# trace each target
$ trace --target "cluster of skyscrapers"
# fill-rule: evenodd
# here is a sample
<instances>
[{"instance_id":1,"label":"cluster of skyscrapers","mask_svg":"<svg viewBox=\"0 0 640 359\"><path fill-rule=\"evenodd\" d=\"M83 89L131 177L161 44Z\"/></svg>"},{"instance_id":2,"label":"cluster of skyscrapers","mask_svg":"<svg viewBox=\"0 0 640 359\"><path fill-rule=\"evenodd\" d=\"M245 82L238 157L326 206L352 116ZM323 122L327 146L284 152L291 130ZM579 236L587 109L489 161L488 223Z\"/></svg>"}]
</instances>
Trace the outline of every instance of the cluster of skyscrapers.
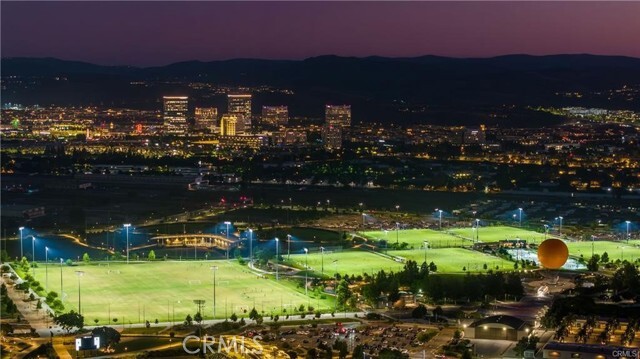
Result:
<instances>
[{"instance_id":1,"label":"cluster of skyscrapers","mask_svg":"<svg viewBox=\"0 0 640 359\"><path fill-rule=\"evenodd\" d=\"M231 136L250 135L252 126L252 94L227 94L227 111L220 116L216 107L196 107L192 113L189 104L189 98L185 96L164 96L163 126L164 132L168 134L183 135L191 132L217 134L221 136ZM328 149L338 149L342 147L343 132L351 125L351 105L325 105L325 121L323 125L321 135L324 146ZM262 124L274 127L282 127L287 125L289 121L288 106L263 106L260 119Z\"/></svg>"}]
</instances>

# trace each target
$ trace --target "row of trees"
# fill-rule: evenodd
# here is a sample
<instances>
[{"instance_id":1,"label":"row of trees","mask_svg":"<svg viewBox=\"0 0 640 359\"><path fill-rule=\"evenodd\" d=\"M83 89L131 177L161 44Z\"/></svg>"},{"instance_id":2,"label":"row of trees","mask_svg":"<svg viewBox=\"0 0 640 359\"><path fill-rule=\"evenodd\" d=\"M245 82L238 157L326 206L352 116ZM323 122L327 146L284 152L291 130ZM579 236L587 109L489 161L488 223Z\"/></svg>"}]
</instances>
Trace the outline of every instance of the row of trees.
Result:
<instances>
[{"instance_id":1,"label":"row of trees","mask_svg":"<svg viewBox=\"0 0 640 359\"><path fill-rule=\"evenodd\" d=\"M404 269L397 273L386 273L383 269L368 279L368 283L363 286L362 293L365 300L374 305L382 293L386 294L388 300L395 303L400 297L399 289L405 286L415 293L421 291L433 300L438 301L448 298L456 300L465 299L469 301L478 301L487 299L485 295L495 298L502 297L506 295L520 297L524 295L524 288L518 273L506 273L489 271L485 274L477 274L473 275L469 273L465 276L440 276L429 275L430 270L437 268L433 262L428 265L423 262L419 269L415 261L406 261Z\"/></svg>"}]
</instances>

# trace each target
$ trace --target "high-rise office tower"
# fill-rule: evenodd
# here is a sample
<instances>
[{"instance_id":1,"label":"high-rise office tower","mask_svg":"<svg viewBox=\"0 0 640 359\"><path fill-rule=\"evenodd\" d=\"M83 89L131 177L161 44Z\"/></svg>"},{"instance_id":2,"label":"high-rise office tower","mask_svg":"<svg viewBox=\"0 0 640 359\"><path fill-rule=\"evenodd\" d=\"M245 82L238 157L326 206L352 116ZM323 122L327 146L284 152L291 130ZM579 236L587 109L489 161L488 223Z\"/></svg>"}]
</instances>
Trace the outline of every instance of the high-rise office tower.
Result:
<instances>
[{"instance_id":1,"label":"high-rise office tower","mask_svg":"<svg viewBox=\"0 0 640 359\"><path fill-rule=\"evenodd\" d=\"M283 125L287 125L289 117L288 112L288 106L262 106L262 123L276 126Z\"/></svg>"},{"instance_id":2,"label":"high-rise office tower","mask_svg":"<svg viewBox=\"0 0 640 359\"><path fill-rule=\"evenodd\" d=\"M325 110L325 123L329 125L334 125L342 127L349 127L351 124L351 105L326 105Z\"/></svg>"},{"instance_id":3,"label":"high-rise office tower","mask_svg":"<svg viewBox=\"0 0 640 359\"><path fill-rule=\"evenodd\" d=\"M188 124L187 120L188 114L188 96L163 96L164 109L163 114L165 132L170 133L186 133L188 129Z\"/></svg>"},{"instance_id":4,"label":"high-rise office tower","mask_svg":"<svg viewBox=\"0 0 640 359\"><path fill-rule=\"evenodd\" d=\"M224 136L235 136L237 133L237 126L238 118L243 116L233 114L224 114L221 119L221 123L220 134Z\"/></svg>"},{"instance_id":5,"label":"high-rise office tower","mask_svg":"<svg viewBox=\"0 0 640 359\"><path fill-rule=\"evenodd\" d=\"M228 94L228 113L235 114L240 114L243 116L242 119L238 118L238 128L239 132L243 132L251 128L251 104L252 94Z\"/></svg>"},{"instance_id":6,"label":"high-rise office tower","mask_svg":"<svg viewBox=\"0 0 640 359\"><path fill-rule=\"evenodd\" d=\"M214 132L216 126L217 120L217 108L213 107L195 107L195 129L203 131Z\"/></svg>"},{"instance_id":7,"label":"high-rise office tower","mask_svg":"<svg viewBox=\"0 0 640 359\"><path fill-rule=\"evenodd\" d=\"M324 124L321 134L323 144L326 149L340 149L342 146L342 127L340 126L328 124Z\"/></svg>"}]
</instances>

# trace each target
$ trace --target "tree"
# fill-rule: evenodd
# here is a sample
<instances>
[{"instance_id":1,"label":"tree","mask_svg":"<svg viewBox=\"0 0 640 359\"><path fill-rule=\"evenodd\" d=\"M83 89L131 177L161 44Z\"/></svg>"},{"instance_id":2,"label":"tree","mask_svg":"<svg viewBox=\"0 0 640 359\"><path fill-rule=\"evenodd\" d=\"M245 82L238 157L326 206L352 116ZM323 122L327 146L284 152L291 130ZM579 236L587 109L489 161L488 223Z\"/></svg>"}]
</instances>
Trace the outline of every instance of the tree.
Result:
<instances>
[{"instance_id":1,"label":"tree","mask_svg":"<svg viewBox=\"0 0 640 359\"><path fill-rule=\"evenodd\" d=\"M63 314L59 315L54 318L54 323L61 327L69 333L71 329L75 328L82 329L84 325L84 317L80 314L72 310L68 313Z\"/></svg>"},{"instance_id":2,"label":"tree","mask_svg":"<svg viewBox=\"0 0 640 359\"><path fill-rule=\"evenodd\" d=\"M539 339L537 336L525 336L520 339L513 349L516 354L516 356L521 358L524 357L524 352L527 350L535 350Z\"/></svg>"},{"instance_id":3,"label":"tree","mask_svg":"<svg viewBox=\"0 0 640 359\"><path fill-rule=\"evenodd\" d=\"M156 259L156 255L154 251L155 250L150 250L150 252L148 254L148 260L151 261L155 260Z\"/></svg>"},{"instance_id":4,"label":"tree","mask_svg":"<svg viewBox=\"0 0 640 359\"><path fill-rule=\"evenodd\" d=\"M424 318L427 314L427 309L423 304L419 304L412 312L412 317L415 318Z\"/></svg>"},{"instance_id":5,"label":"tree","mask_svg":"<svg viewBox=\"0 0 640 359\"><path fill-rule=\"evenodd\" d=\"M85 264L86 264L90 263L91 259L88 253L84 253L82 259Z\"/></svg>"},{"instance_id":6,"label":"tree","mask_svg":"<svg viewBox=\"0 0 640 359\"><path fill-rule=\"evenodd\" d=\"M334 350L338 351L339 358L342 359L346 358L346 357L348 353L348 346L346 342L346 341L341 340L337 339L333 346Z\"/></svg>"},{"instance_id":7,"label":"tree","mask_svg":"<svg viewBox=\"0 0 640 359\"><path fill-rule=\"evenodd\" d=\"M184 323L185 325L190 326L193 324L193 318L188 314L185 319Z\"/></svg>"},{"instance_id":8,"label":"tree","mask_svg":"<svg viewBox=\"0 0 640 359\"><path fill-rule=\"evenodd\" d=\"M254 308L253 307L249 314L249 319L254 320L255 320L255 319L258 315L258 313L256 309Z\"/></svg>"},{"instance_id":9,"label":"tree","mask_svg":"<svg viewBox=\"0 0 640 359\"><path fill-rule=\"evenodd\" d=\"M203 318L200 312L198 312L194 315L193 319L196 323L200 324L202 322Z\"/></svg>"},{"instance_id":10,"label":"tree","mask_svg":"<svg viewBox=\"0 0 640 359\"><path fill-rule=\"evenodd\" d=\"M444 312L444 311L441 306L437 306L437 307L433 309L433 313L435 317L442 316Z\"/></svg>"},{"instance_id":11,"label":"tree","mask_svg":"<svg viewBox=\"0 0 640 359\"><path fill-rule=\"evenodd\" d=\"M600 256L597 254L595 254L595 255L591 257L587 263L587 269L590 271L598 271L599 267L598 263L600 260Z\"/></svg>"},{"instance_id":12,"label":"tree","mask_svg":"<svg viewBox=\"0 0 640 359\"><path fill-rule=\"evenodd\" d=\"M345 307L347 304L349 299L352 295L352 293L346 280L343 279L339 284L336 290L337 301L338 303L337 304L341 307Z\"/></svg>"},{"instance_id":13,"label":"tree","mask_svg":"<svg viewBox=\"0 0 640 359\"><path fill-rule=\"evenodd\" d=\"M364 355L364 349L362 344L359 344L354 347L354 349L352 355L353 358L362 358Z\"/></svg>"},{"instance_id":14,"label":"tree","mask_svg":"<svg viewBox=\"0 0 640 359\"><path fill-rule=\"evenodd\" d=\"M120 342L121 335L118 331L110 327L105 326L101 327L97 327L92 330L92 335L100 337L101 346L102 345L106 346L107 348L111 348L111 346L116 344Z\"/></svg>"},{"instance_id":15,"label":"tree","mask_svg":"<svg viewBox=\"0 0 640 359\"><path fill-rule=\"evenodd\" d=\"M600 260L603 263L608 263L610 259L608 253L606 252L604 252L601 257Z\"/></svg>"},{"instance_id":16,"label":"tree","mask_svg":"<svg viewBox=\"0 0 640 359\"><path fill-rule=\"evenodd\" d=\"M236 322L238 319L237 315L235 313L231 313L233 314L230 317L231 321Z\"/></svg>"},{"instance_id":17,"label":"tree","mask_svg":"<svg viewBox=\"0 0 640 359\"><path fill-rule=\"evenodd\" d=\"M409 358L408 354L404 354L400 351L396 349L384 348L379 353L378 359L402 359Z\"/></svg>"}]
</instances>

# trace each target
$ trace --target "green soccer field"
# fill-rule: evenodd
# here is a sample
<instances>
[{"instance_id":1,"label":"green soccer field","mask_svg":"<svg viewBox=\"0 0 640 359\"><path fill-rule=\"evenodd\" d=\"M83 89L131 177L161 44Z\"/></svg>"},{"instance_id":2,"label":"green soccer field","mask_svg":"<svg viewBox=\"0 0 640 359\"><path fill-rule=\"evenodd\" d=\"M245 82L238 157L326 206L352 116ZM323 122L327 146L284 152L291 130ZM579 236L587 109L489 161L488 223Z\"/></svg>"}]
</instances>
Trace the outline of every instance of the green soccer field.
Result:
<instances>
[{"instance_id":1,"label":"green soccer field","mask_svg":"<svg viewBox=\"0 0 640 359\"><path fill-rule=\"evenodd\" d=\"M427 250L427 263L434 262L437 266L437 273L464 273L463 266L468 272L469 268L473 272L484 271L484 264L487 264L487 268L495 271L497 266L499 270L512 270L514 263L494 256L462 248L443 248L441 249L435 249ZM389 254L409 260L416 261L419 265L424 262L425 254L425 250L403 250L401 251L389 251Z\"/></svg>"},{"instance_id":2,"label":"green soccer field","mask_svg":"<svg viewBox=\"0 0 640 359\"><path fill-rule=\"evenodd\" d=\"M372 231L364 232L364 236L370 239L379 240L381 239L386 240L391 243L395 243L397 239L399 243L407 243L414 248L421 248L426 240L429 244L430 248L438 248L468 246L472 244L471 241L443 232L430 229L408 229L406 230L400 230L396 232L395 230L386 231Z\"/></svg>"},{"instance_id":3,"label":"green soccer field","mask_svg":"<svg viewBox=\"0 0 640 359\"><path fill-rule=\"evenodd\" d=\"M188 313L193 316L198 310L193 300L205 300L203 314L206 320L213 317L213 271L209 268L214 265L218 267L216 274L216 317L223 318L235 312L238 317L248 317L248 313L254 306L259 312L263 311L267 314L280 313L282 308L291 313L291 308L310 304L317 309L333 309L333 299L330 295L323 299L306 297L302 288L298 288L295 282L283 279L277 282L273 279L260 278L246 267L234 261L218 260L214 261L134 263L128 265L123 263L106 265L106 263L75 266L48 265L48 289L60 293L60 277L62 272L65 311L78 310L78 279L80 279L82 312L88 325L94 325L94 319L98 319L100 324L106 324L108 318L118 318L117 324L142 322L146 319L152 322L156 319L162 322L171 321L182 322ZM36 270L35 276L45 287L46 283L45 267L41 264ZM84 271L83 275L79 278L75 271Z\"/></svg>"},{"instance_id":4,"label":"green soccer field","mask_svg":"<svg viewBox=\"0 0 640 359\"><path fill-rule=\"evenodd\" d=\"M607 252L610 260L614 261L618 259L623 260L627 260L633 262L639 258L640 258L640 247L630 241L629 245L625 242L597 241L592 242L588 241L581 241L579 242L565 242L569 249L570 256L579 257L582 255L586 260L592 257L592 247L593 249L593 253L601 255L605 252Z\"/></svg>"},{"instance_id":5,"label":"green soccer field","mask_svg":"<svg viewBox=\"0 0 640 359\"><path fill-rule=\"evenodd\" d=\"M324 271L325 275L333 276L337 272L343 275L362 274L364 273L373 274L383 269L386 271L398 271L403 268L403 264L384 256L364 251L344 251L340 252L328 252L324 254ZM308 253L308 264L311 270L319 274L322 272L322 263L323 261L321 253ZM304 254L291 255L291 262L300 268L304 267L306 258ZM337 260L334 266L333 260Z\"/></svg>"},{"instance_id":6,"label":"green soccer field","mask_svg":"<svg viewBox=\"0 0 640 359\"><path fill-rule=\"evenodd\" d=\"M502 226L494 226L484 227L480 226L478 234L478 239L482 242L490 243L491 242L498 242L502 240L519 238L531 242L539 244L545 237L544 233L540 233L524 229L514 227ZM472 228L457 228L448 230L447 231L470 239L472 235Z\"/></svg>"}]
</instances>

